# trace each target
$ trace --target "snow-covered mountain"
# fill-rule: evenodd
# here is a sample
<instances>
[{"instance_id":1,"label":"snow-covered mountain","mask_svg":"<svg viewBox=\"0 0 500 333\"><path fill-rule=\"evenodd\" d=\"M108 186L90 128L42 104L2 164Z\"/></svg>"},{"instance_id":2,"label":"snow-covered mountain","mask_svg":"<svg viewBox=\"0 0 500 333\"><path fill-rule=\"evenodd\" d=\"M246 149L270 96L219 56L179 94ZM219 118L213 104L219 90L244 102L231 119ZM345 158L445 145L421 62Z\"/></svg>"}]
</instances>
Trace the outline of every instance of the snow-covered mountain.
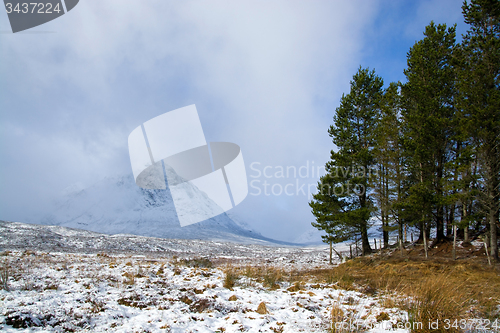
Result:
<instances>
[{"instance_id":1,"label":"snow-covered mountain","mask_svg":"<svg viewBox=\"0 0 500 333\"><path fill-rule=\"evenodd\" d=\"M52 212L41 219L41 224L69 227L109 234L129 234L164 238L222 240L242 242L248 242L254 240L274 241L266 238L254 231L247 229L236 223L224 213L205 221L184 227L180 226L169 190L156 190L142 189L135 184L132 174L118 177L109 177L90 187L82 189L78 185L74 191L68 191L61 199L56 202ZM193 187L186 191L186 199L198 210L210 210L213 203L209 202L204 193Z\"/></svg>"}]
</instances>

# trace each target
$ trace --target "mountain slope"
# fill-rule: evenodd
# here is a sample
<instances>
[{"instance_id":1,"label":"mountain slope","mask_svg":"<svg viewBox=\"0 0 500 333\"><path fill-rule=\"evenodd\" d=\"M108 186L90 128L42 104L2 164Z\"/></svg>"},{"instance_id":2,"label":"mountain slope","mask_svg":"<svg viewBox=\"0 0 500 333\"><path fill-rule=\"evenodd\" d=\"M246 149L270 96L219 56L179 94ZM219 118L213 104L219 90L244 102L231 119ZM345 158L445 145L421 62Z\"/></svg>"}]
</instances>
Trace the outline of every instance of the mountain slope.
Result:
<instances>
[{"instance_id":1,"label":"mountain slope","mask_svg":"<svg viewBox=\"0 0 500 333\"><path fill-rule=\"evenodd\" d=\"M151 190L139 188L135 183L132 175L119 177L107 178L91 187L67 194L56 203L52 213L44 217L39 223L47 225L55 225L109 234L128 234L166 238L223 240L236 241L240 242L247 238L257 240L272 241L251 230L244 229L229 218L225 213L196 224L181 227L178 221L175 208L169 190ZM195 188L186 193L186 199L197 209L203 210L211 209L210 204L203 193Z\"/></svg>"}]
</instances>

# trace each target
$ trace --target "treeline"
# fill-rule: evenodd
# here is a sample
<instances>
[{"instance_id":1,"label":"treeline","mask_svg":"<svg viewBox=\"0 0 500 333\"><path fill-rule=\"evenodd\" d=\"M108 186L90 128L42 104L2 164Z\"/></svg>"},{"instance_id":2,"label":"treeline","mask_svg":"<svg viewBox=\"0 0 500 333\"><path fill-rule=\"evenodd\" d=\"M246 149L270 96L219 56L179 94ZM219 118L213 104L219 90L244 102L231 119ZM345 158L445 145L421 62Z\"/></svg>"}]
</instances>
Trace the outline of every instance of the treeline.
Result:
<instances>
[{"instance_id":1,"label":"treeline","mask_svg":"<svg viewBox=\"0 0 500 333\"><path fill-rule=\"evenodd\" d=\"M368 69L360 68L351 81L349 93L343 95L329 131L337 150L331 150L331 160L325 164L327 173L318 181L318 192L309 203L316 218L312 225L325 231L324 241L331 244L352 239L361 239L363 255L372 252L367 233L374 217L381 219L383 231L383 246L388 247L390 232L397 233L402 241L405 226L417 228L420 234L419 241L424 242L426 250L432 234L434 244L450 238L455 225L460 237L466 242L480 234L489 248L492 257L498 260L498 242L500 191L500 3L496 0L473 0L462 5L464 20L470 26L461 43L456 43L456 28L431 22L425 29L423 39L415 43L407 54L406 83L391 83L384 89L383 79Z\"/></svg>"}]
</instances>

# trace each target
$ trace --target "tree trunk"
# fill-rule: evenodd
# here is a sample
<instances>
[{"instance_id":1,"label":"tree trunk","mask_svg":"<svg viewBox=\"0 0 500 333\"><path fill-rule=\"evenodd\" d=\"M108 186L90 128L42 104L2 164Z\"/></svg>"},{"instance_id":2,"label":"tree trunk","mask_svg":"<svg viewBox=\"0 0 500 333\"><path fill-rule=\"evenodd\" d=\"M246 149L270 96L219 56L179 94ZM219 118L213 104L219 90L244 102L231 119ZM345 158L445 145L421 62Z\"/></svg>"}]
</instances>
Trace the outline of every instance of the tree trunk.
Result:
<instances>
[{"instance_id":1,"label":"tree trunk","mask_svg":"<svg viewBox=\"0 0 500 333\"><path fill-rule=\"evenodd\" d=\"M453 260L456 260L456 243L457 233L457 229L456 225L454 226L453 227L453 248L452 252Z\"/></svg>"},{"instance_id":2,"label":"tree trunk","mask_svg":"<svg viewBox=\"0 0 500 333\"><path fill-rule=\"evenodd\" d=\"M469 235L469 230L468 221L465 221L464 224L464 243L468 243L470 242ZM465 203L462 206L462 220L466 220L467 218L467 207Z\"/></svg>"},{"instance_id":3,"label":"tree trunk","mask_svg":"<svg viewBox=\"0 0 500 333\"><path fill-rule=\"evenodd\" d=\"M490 231L490 253L493 260L499 261L497 238L497 222L499 217L500 181L499 177L500 171L500 161L496 160L495 156L499 156L498 149L500 149L493 144L491 148L486 150L488 156L485 156L487 173L486 186L487 209L488 209L487 215Z\"/></svg>"},{"instance_id":4,"label":"tree trunk","mask_svg":"<svg viewBox=\"0 0 500 333\"><path fill-rule=\"evenodd\" d=\"M487 257L489 265L491 266L491 264L490 255L488 251L488 247L489 239L488 234L486 234L484 239L483 241L485 248L485 250Z\"/></svg>"},{"instance_id":5,"label":"tree trunk","mask_svg":"<svg viewBox=\"0 0 500 333\"><path fill-rule=\"evenodd\" d=\"M423 242L424 236L424 226L423 222L420 222L419 225L419 236L417 240L417 243Z\"/></svg>"},{"instance_id":6,"label":"tree trunk","mask_svg":"<svg viewBox=\"0 0 500 333\"><path fill-rule=\"evenodd\" d=\"M385 215L383 225L383 238L384 248L388 248L389 244L389 233L387 229L388 225L388 219L387 215Z\"/></svg>"},{"instance_id":7,"label":"tree trunk","mask_svg":"<svg viewBox=\"0 0 500 333\"><path fill-rule=\"evenodd\" d=\"M424 231L423 234L424 246L425 256L426 260L428 258L427 239L427 231L425 226L425 222L424 225L424 229L423 227Z\"/></svg>"},{"instance_id":8,"label":"tree trunk","mask_svg":"<svg viewBox=\"0 0 500 333\"><path fill-rule=\"evenodd\" d=\"M454 204L453 203L450 207L449 213L448 215L447 232L447 236L451 236L453 231L454 234L455 215L456 205Z\"/></svg>"},{"instance_id":9,"label":"tree trunk","mask_svg":"<svg viewBox=\"0 0 500 333\"><path fill-rule=\"evenodd\" d=\"M368 229L367 227L369 216L363 222L361 229L362 253L363 256L371 253L372 251L369 241L368 236ZM360 206L364 209L367 205L367 195L365 190L364 193L359 197L360 201Z\"/></svg>"},{"instance_id":10,"label":"tree trunk","mask_svg":"<svg viewBox=\"0 0 500 333\"><path fill-rule=\"evenodd\" d=\"M388 232L389 222L388 212L389 204L389 189L388 184L387 173L384 167L384 178L385 182L384 187L384 220L385 224L383 230L383 235L384 247L388 249L389 243L389 230Z\"/></svg>"},{"instance_id":11,"label":"tree trunk","mask_svg":"<svg viewBox=\"0 0 500 333\"><path fill-rule=\"evenodd\" d=\"M336 249L332 247L333 251L336 253L342 263L343 259L344 260L343 256L336 250L334 250Z\"/></svg>"},{"instance_id":12,"label":"tree trunk","mask_svg":"<svg viewBox=\"0 0 500 333\"><path fill-rule=\"evenodd\" d=\"M403 247L402 243L403 245L403 229L400 225L399 230L399 237L400 241L401 253L403 248Z\"/></svg>"},{"instance_id":13,"label":"tree trunk","mask_svg":"<svg viewBox=\"0 0 500 333\"><path fill-rule=\"evenodd\" d=\"M447 206L444 207L445 219L445 236L447 237L451 235L452 233L450 221L449 214L449 207Z\"/></svg>"},{"instance_id":14,"label":"tree trunk","mask_svg":"<svg viewBox=\"0 0 500 333\"><path fill-rule=\"evenodd\" d=\"M497 228L496 224L497 220L495 215L494 214L494 210L493 208L490 212L489 220L490 224L490 254L493 259L497 261L499 261L498 247L497 240ZM498 213L498 207L496 210L497 210Z\"/></svg>"},{"instance_id":15,"label":"tree trunk","mask_svg":"<svg viewBox=\"0 0 500 333\"><path fill-rule=\"evenodd\" d=\"M361 231L362 249L362 256L372 253L372 250L369 243L368 235L366 226L363 226L362 230Z\"/></svg>"},{"instance_id":16,"label":"tree trunk","mask_svg":"<svg viewBox=\"0 0 500 333\"><path fill-rule=\"evenodd\" d=\"M443 205L439 204L437 207L436 218L436 239L435 241L436 243L441 240L445 238L444 233L444 228L443 209Z\"/></svg>"},{"instance_id":17,"label":"tree trunk","mask_svg":"<svg viewBox=\"0 0 500 333\"><path fill-rule=\"evenodd\" d=\"M440 241L445 238L444 231L444 208L442 203L438 203L436 211L436 238L434 242L436 243ZM436 186L436 193L439 201L443 196L443 191L442 187L441 182L443 178L443 154L440 153L438 158Z\"/></svg>"},{"instance_id":18,"label":"tree trunk","mask_svg":"<svg viewBox=\"0 0 500 333\"><path fill-rule=\"evenodd\" d=\"M332 246L332 241L329 242L330 247L329 258L329 264L331 265L333 264L332 259L332 250L333 244Z\"/></svg>"}]
</instances>

